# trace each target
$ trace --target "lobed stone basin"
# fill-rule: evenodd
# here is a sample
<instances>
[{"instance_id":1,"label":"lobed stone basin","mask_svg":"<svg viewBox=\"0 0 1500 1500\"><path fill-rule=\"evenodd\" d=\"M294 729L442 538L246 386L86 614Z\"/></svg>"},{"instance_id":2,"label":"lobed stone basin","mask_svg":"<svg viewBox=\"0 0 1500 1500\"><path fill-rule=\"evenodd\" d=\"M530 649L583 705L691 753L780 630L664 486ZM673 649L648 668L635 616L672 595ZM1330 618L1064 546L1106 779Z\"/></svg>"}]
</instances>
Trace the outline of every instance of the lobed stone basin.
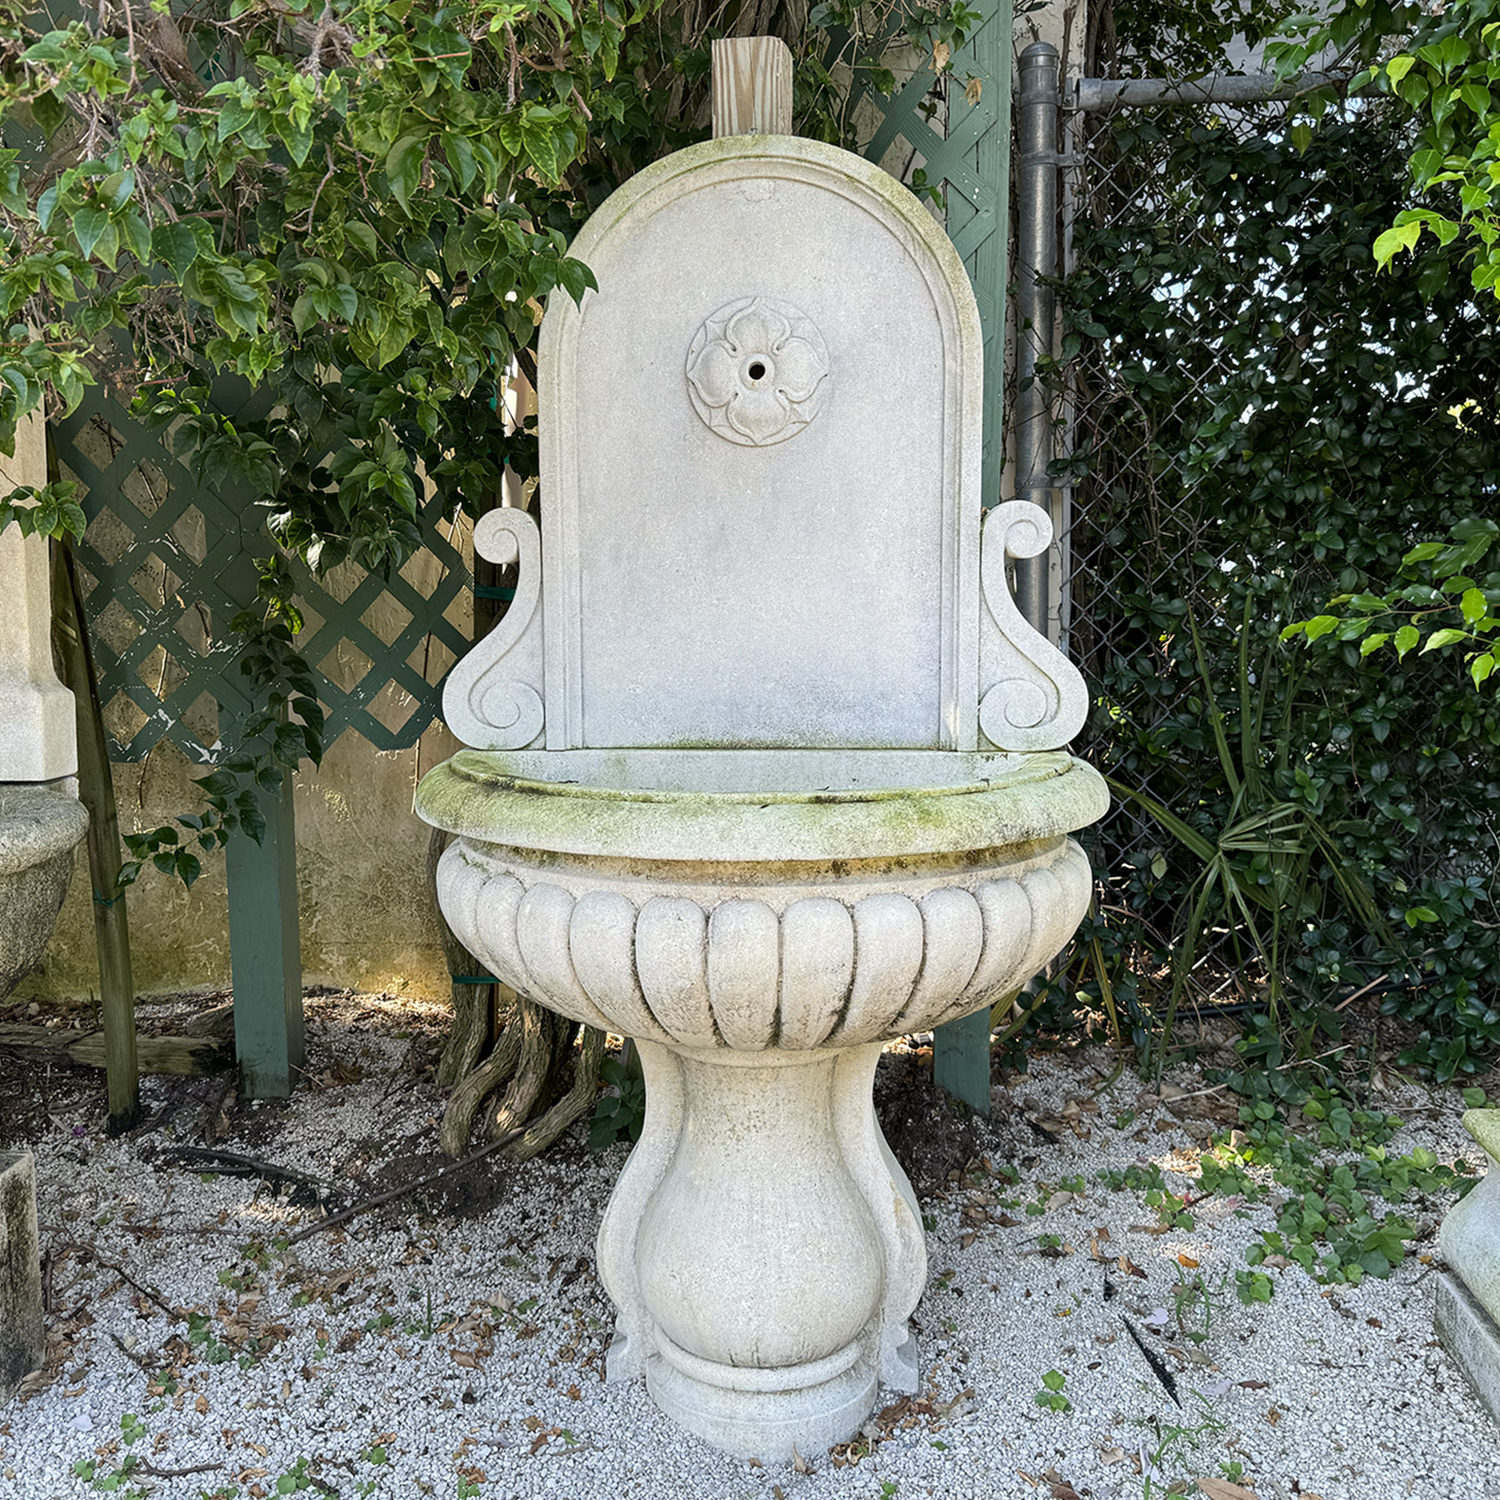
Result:
<instances>
[{"instance_id":1,"label":"lobed stone basin","mask_svg":"<svg viewBox=\"0 0 1500 1500\"><path fill-rule=\"evenodd\" d=\"M624 1035L691 1048L747 1051L847 1046L931 1028L1018 988L1065 944L1090 899L1090 866L1067 832L1096 820L1108 801L1101 776L1065 753L1028 756L895 753L887 759L793 753L777 766L762 755L743 768L740 790L696 790L724 775L723 752L675 755L467 751L429 774L418 793L419 815L461 837L445 854L439 874L441 904L455 932L501 978L559 1013ZM924 772L931 784L901 788L880 783ZM677 791L660 784L668 773L688 786ZM633 785L606 784L623 771Z\"/></svg>"},{"instance_id":2,"label":"lobed stone basin","mask_svg":"<svg viewBox=\"0 0 1500 1500\"><path fill-rule=\"evenodd\" d=\"M0 999L4 998L42 957L67 891L72 872L73 852L87 831L87 811L63 782L42 784L0 783Z\"/></svg>"},{"instance_id":3,"label":"lobed stone basin","mask_svg":"<svg viewBox=\"0 0 1500 1500\"><path fill-rule=\"evenodd\" d=\"M620 1313L607 1371L613 1381L644 1373L653 1398L681 1423L728 1451L769 1460L847 1440L864 1422L882 1382L897 1391L917 1388L917 1352L906 1323L926 1279L919 1207L874 1118L870 1086L884 1041L966 1015L1016 991L1062 948L1088 908L1089 862L1068 833L1098 819L1109 801L1099 773L1065 753L610 751L464 751L423 779L416 806L424 820L458 834L438 868L439 902L456 935L502 980L562 1015L636 1039L648 1082L646 1126L611 1199L597 1242L601 1276Z\"/></svg>"}]
</instances>

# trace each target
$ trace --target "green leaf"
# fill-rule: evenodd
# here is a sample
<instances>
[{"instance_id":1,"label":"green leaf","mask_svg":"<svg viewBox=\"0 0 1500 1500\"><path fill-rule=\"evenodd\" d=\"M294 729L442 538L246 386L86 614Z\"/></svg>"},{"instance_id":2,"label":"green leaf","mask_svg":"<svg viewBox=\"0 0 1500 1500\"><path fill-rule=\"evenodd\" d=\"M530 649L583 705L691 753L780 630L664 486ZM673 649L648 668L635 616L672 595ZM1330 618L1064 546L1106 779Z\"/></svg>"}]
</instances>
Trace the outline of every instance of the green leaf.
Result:
<instances>
[{"instance_id":1,"label":"green leaf","mask_svg":"<svg viewBox=\"0 0 1500 1500\"><path fill-rule=\"evenodd\" d=\"M84 257L90 258L110 227L110 219L107 211L96 208L81 208L72 216L73 231Z\"/></svg>"},{"instance_id":2,"label":"green leaf","mask_svg":"<svg viewBox=\"0 0 1500 1500\"><path fill-rule=\"evenodd\" d=\"M1422 649L1422 654L1451 645L1467 641L1470 637L1467 632L1455 629L1446 628L1438 631L1428 638Z\"/></svg>"},{"instance_id":3,"label":"green leaf","mask_svg":"<svg viewBox=\"0 0 1500 1500\"><path fill-rule=\"evenodd\" d=\"M1407 625L1400 628L1395 635L1395 643L1399 656L1403 658L1420 641L1420 633L1414 626Z\"/></svg>"},{"instance_id":4,"label":"green leaf","mask_svg":"<svg viewBox=\"0 0 1500 1500\"><path fill-rule=\"evenodd\" d=\"M1403 558L1403 566L1408 566L1416 563L1433 559L1446 550L1446 544L1441 542L1428 542L1419 544L1406 553Z\"/></svg>"},{"instance_id":5,"label":"green leaf","mask_svg":"<svg viewBox=\"0 0 1500 1500\"><path fill-rule=\"evenodd\" d=\"M1414 221L1390 228L1378 235L1374 242L1373 251L1378 268L1386 268L1400 250L1412 251L1421 236L1422 224Z\"/></svg>"},{"instance_id":6,"label":"green leaf","mask_svg":"<svg viewBox=\"0 0 1500 1500\"><path fill-rule=\"evenodd\" d=\"M409 209L409 197L418 187L428 139L426 130L406 134L395 142L386 158L385 171L393 192L403 209Z\"/></svg>"},{"instance_id":7,"label":"green leaf","mask_svg":"<svg viewBox=\"0 0 1500 1500\"><path fill-rule=\"evenodd\" d=\"M1478 588L1470 588L1464 594L1459 605L1464 618L1470 624L1474 624L1483 619L1488 611L1488 600L1486 594Z\"/></svg>"},{"instance_id":8,"label":"green leaf","mask_svg":"<svg viewBox=\"0 0 1500 1500\"><path fill-rule=\"evenodd\" d=\"M180 283L199 256L200 250L198 237L188 223L178 220L157 225L151 232L151 246L153 255L168 265Z\"/></svg>"},{"instance_id":9,"label":"green leaf","mask_svg":"<svg viewBox=\"0 0 1500 1500\"><path fill-rule=\"evenodd\" d=\"M41 93L31 100L31 109L33 118L38 126L49 140L70 117L70 112L54 91Z\"/></svg>"},{"instance_id":10,"label":"green leaf","mask_svg":"<svg viewBox=\"0 0 1500 1500\"><path fill-rule=\"evenodd\" d=\"M294 303L291 314L294 327L299 336L304 335L309 327L318 320L313 300L313 294L307 290L299 295Z\"/></svg>"},{"instance_id":11,"label":"green leaf","mask_svg":"<svg viewBox=\"0 0 1500 1500\"><path fill-rule=\"evenodd\" d=\"M1406 54L1402 54L1393 58L1386 64L1385 71L1392 85L1399 84L1416 64L1416 57Z\"/></svg>"}]
</instances>

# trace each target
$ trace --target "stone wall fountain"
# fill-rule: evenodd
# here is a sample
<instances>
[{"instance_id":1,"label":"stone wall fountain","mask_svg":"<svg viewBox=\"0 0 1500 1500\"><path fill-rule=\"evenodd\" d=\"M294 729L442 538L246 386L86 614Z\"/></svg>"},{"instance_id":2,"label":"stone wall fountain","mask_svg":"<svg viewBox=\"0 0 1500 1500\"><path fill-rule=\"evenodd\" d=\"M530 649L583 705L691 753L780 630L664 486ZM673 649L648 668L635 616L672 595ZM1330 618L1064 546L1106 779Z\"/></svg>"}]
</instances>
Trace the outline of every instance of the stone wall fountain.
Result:
<instances>
[{"instance_id":1,"label":"stone wall fountain","mask_svg":"<svg viewBox=\"0 0 1500 1500\"><path fill-rule=\"evenodd\" d=\"M594 214L572 250L598 277L580 308L557 296L546 313L539 356L542 529L520 508L489 512L475 530L482 555L520 566L512 609L449 677L444 713L468 749L428 775L417 794L421 817L460 836L442 858L438 896L453 930L501 979L564 1015L636 1039L646 1072L647 1119L598 1232L600 1274L619 1312L608 1377L645 1376L651 1395L678 1422L728 1451L768 1459L815 1452L856 1433L885 1385L915 1390L918 1354L907 1321L923 1290L927 1262L918 1205L874 1118L870 1088L884 1041L969 1014L1016 990L1064 946L1090 900L1090 866L1069 833L1101 817L1108 800L1102 777L1062 751L1088 706L1080 675L1016 610L1007 559L1039 555L1050 539L1046 513L1026 502L1000 504L980 521L981 326L964 269L939 225L908 191L864 160L811 140L760 134L690 147L639 173Z\"/></svg>"},{"instance_id":2,"label":"stone wall fountain","mask_svg":"<svg viewBox=\"0 0 1500 1500\"><path fill-rule=\"evenodd\" d=\"M23 538L14 521L0 531L0 597L8 614L0 627L0 1001L42 957L70 882L75 849L87 831L88 817L76 794L76 726L73 696L56 677L52 659L48 541L42 537ZM41 1266L35 1196L35 1164L31 1154L0 1150L0 1403L7 1401L27 1374L44 1363L45 1343ZM0 497L21 485L42 486L46 481L45 427L38 417L20 423L14 458L0 457Z\"/></svg>"},{"instance_id":3,"label":"stone wall fountain","mask_svg":"<svg viewBox=\"0 0 1500 1500\"><path fill-rule=\"evenodd\" d=\"M8 615L0 630L0 1000L42 958L71 878L74 850L87 831L87 815L76 795L76 729L73 696L56 677L52 661L48 541L42 536L23 537L14 522L0 532L0 594ZM15 458L0 457L0 496L23 484L40 487L46 480L45 433L42 422L34 418L19 425Z\"/></svg>"}]
</instances>

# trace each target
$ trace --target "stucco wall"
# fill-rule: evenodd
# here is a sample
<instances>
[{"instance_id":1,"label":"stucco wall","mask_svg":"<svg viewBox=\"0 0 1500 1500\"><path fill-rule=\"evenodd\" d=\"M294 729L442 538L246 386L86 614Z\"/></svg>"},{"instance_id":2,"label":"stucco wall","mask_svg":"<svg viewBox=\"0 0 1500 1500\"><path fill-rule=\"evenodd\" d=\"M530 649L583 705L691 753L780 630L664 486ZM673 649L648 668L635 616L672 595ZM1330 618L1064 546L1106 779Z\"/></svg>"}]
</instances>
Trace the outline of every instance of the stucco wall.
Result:
<instances>
[{"instance_id":1,"label":"stucco wall","mask_svg":"<svg viewBox=\"0 0 1500 1500\"><path fill-rule=\"evenodd\" d=\"M448 994L446 971L424 880L428 829L413 816L411 802L418 751L380 752L352 731L336 742L317 771L308 767L295 780L303 982L442 997ZM137 990L144 994L229 985L230 973L224 858L220 853L204 857L204 872L191 890L148 867L128 894L133 966ZM17 997L87 996L98 991L87 860L80 851L68 897L41 967L18 986ZM153 828L193 806L191 766L178 750L164 743L142 764L116 766L114 777L123 830ZM445 729L433 728L420 742L421 765L428 769L457 748Z\"/></svg>"},{"instance_id":2,"label":"stucco wall","mask_svg":"<svg viewBox=\"0 0 1500 1500\"><path fill-rule=\"evenodd\" d=\"M450 988L425 876L429 830L411 812L416 778L458 749L457 741L439 723L406 751L380 751L356 731L346 731L329 749L320 768L305 762L294 783L303 982L446 998ZM135 984L140 994L229 986L230 972L225 861L222 850L202 857L203 873L191 889L148 866L127 895ZM71 887L42 966L19 985L17 996L84 998L99 990L87 858L80 850ZM195 767L171 742L161 741L143 761L112 768L122 832L150 830L202 805L192 786ZM340 688L353 689L368 661L345 646L332 653L314 637L306 653ZM408 695L388 684L370 705L373 715L394 729L412 708ZM364 617L377 636L392 638L409 616L387 597ZM424 594L436 584L441 564L426 552L403 570ZM422 660L429 681L440 681L454 660L444 646L432 640ZM472 630L472 598L465 590L448 614L466 637ZM342 596L364 575L348 563L327 579L330 591ZM471 558L466 526L454 541Z\"/></svg>"}]
</instances>

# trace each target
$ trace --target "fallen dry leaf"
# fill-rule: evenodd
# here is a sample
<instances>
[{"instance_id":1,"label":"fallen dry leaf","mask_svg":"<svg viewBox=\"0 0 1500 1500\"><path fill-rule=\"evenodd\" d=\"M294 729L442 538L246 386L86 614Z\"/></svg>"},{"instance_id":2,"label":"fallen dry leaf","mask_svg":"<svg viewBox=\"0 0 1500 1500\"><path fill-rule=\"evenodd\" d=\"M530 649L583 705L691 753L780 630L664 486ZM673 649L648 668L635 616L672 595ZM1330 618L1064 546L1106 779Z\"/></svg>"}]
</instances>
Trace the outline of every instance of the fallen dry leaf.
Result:
<instances>
[{"instance_id":1,"label":"fallen dry leaf","mask_svg":"<svg viewBox=\"0 0 1500 1500\"><path fill-rule=\"evenodd\" d=\"M1282 1417L1282 1413L1279 1408L1272 1406L1267 1412L1265 1416L1266 1422L1270 1425L1274 1425L1278 1424Z\"/></svg>"},{"instance_id":2,"label":"fallen dry leaf","mask_svg":"<svg viewBox=\"0 0 1500 1500\"><path fill-rule=\"evenodd\" d=\"M1184 1253L1180 1253L1177 1257L1177 1261L1179 1265L1186 1269L1197 1269L1200 1265L1200 1261Z\"/></svg>"},{"instance_id":3,"label":"fallen dry leaf","mask_svg":"<svg viewBox=\"0 0 1500 1500\"><path fill-rule=\"evenodd\" d=\"M1254 1390L1269 1388L1269 1383L1264 1381L1251 1379L1242 1381L1237 1383L1239 1388Z\"/></svg>"},{"instance_id":4,"label":"fallen dry leaf","mask_svg":"<svg viewBox=\"0 0 1500 1500\"><path fill-rule=\"evenodd\" d=\"M980 77L976 76L969 79L965 86L965 98L970 106L979 105L982 95L983 82Z\"/></svg>"},{"instance_id":5,"label":"fallen dry leaf","mask_svg":"<svg viewBox=\"0 0 1500 1500\"><path fill-rule=\"evenodd\" d=\"M1102 1463L1109 1465L1126 1461L1127 1455L1123 1450L1117 1447L1105 1447L1100 1449L1100 1458Z\"/></svg>"},{"instance_id":6,"label":"fallen dry leaf","mask_svg":"<svg viewBox=\"0 0 1500 1500\"><path fill-rule=\"evenodd\" d=\"M792 1460L794 1472L805 1475L809 1475L812 1471L808 1462L798 1451L794 1444L792 1451Z\"/></svg>"},{"instance_id":7,"label":"fallen dry leaf","mask_svg":"<svg viewBox=\"0 0 1500 1500\"><path fill-rule=\"evenodd\" d=\"M1196 1482L1200 1491L1209 1500L1259 1500L1258 1496L1251 1490L1222 1479L1205 1477L1199 1478ZM1310 1500L1306 1492L1303 1492L1302 1500Z\"/></svg>"},{"instance_id":8,"label":"fallen dry leaf","mask_svg":"<svg viewBox=\"0 0 1500 1500\"><path fill-rule=\"evenodd\" d=\"M1117 1262L1119 1270L1124 1274L1132 1275L1147 1280L1147 1273L1126 1255L1121 1255Z\"/></svg>"}]
</instances>

